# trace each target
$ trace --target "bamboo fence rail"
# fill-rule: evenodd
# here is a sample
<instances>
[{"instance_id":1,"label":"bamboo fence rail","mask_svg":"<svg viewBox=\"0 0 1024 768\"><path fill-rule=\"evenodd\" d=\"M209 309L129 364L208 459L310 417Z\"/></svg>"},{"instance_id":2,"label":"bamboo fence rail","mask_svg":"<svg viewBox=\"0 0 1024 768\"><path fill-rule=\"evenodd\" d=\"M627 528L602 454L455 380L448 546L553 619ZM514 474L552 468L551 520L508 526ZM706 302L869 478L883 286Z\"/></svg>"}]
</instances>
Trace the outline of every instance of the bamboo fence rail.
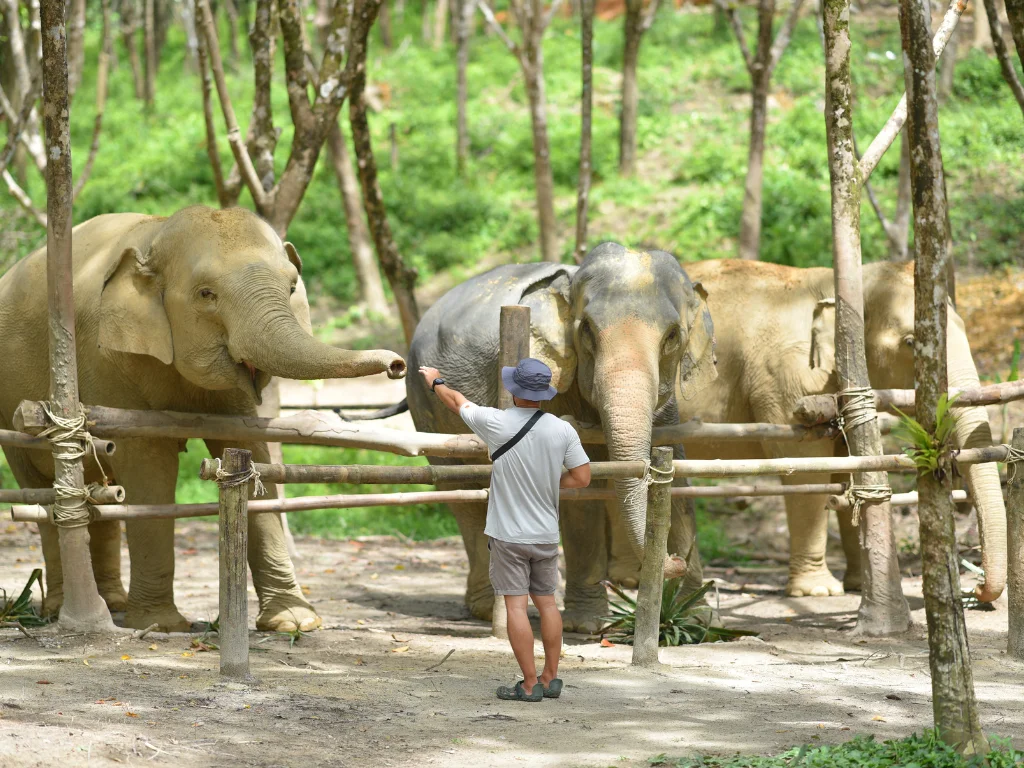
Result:
<instances>
[{"instance_id":1,"label":"bamboo fence rail","mask_svg":"<svg viewBox=\"0 0 1024 768\"><path fill-rule=\"evenodd\" d=\"M52 447L48 439L21 432L8 430L0 430L0 446L4 446L32 450L44 450L51 451ZM116 447L113 441L102 439L93 439L92 443L94 451L99 455L111 456L115 453Z\"/></svg>"}]
</instances>

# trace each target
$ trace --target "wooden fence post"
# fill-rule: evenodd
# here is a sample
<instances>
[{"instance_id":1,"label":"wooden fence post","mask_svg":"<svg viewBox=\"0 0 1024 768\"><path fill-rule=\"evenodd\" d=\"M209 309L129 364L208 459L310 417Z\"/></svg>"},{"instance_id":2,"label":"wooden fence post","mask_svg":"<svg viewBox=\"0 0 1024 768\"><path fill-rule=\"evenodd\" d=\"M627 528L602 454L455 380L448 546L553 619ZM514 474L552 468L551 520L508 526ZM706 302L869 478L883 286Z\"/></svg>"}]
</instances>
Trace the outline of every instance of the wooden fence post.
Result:
<instances>
[{"instance_id":1,"label":"wooden fence post","mask_svg":"<svg viewBox=\"0 0 1024 768\"><path fill-rule=\"evenodd\" d=\"M502 385L500 376L501 368L507 366L516 366L521 359L529 357L530 349L530 308L526 306L501 306L500 312L498 370L498 406L502 410L513 406L513 397ZM508 639L507 622L504 597L496 594L492 614L492 636L504 639Z\"/></svg>"},{"instance_id":2,"label":"wooden fence post","mask_svg":"<svg viewBox=\"0 0 1024 768\"><path fill-rule=\"evenodd\" d=\"M1008 580L1007 585L1009 609L1008 648L1010 656L1024 661L1024 463L1018 462L1009 464L1006 509L1007 515L1008 565ZM1015 428L1013 434L1011 446L1019 451L1024 451L1024 428Z\"/></svg>"},{"instance_id":3,"label":"wooden fence post","mask_svg":"<svg viewBox=\"0 0 1024 768\"><path fill-rule=\"evenodd\" d=\"M222 476L219 482L219 622L220 672L222 676L240 679L249 678L249 647L247 601L247 565L248 493L251 465L251 453L247 450L226 448L222 461Z\"/></svg>"},{"instance_id":4,"label":"wooden fence post","mask_svg":"<svg viewBox=\"0 0 1024 768\"><path fill-rule=\"evenodd\" d=\"M671 447L653 447L651 455L651 465L659 481L649 486L644 553L642 562L636 608L636 620L632 660L633 666L652 666L660 663L658 654L659 640L660 614L664 581L664 563L667 556L667 540L671 516L671 484L673 472L673 451Z\"/></svg>"}]
</instances>

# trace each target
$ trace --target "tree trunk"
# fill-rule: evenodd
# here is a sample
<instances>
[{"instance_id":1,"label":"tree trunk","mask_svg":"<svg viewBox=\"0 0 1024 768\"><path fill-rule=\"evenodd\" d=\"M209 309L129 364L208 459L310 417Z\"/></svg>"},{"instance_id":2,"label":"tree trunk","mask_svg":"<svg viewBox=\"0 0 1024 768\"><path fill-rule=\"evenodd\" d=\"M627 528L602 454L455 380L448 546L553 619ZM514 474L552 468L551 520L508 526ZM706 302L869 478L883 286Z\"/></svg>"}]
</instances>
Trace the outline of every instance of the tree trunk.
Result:
<instances>
[{"instance_id":1,"label":"tree trunk","mask_svg":"<svg viewBox=\"0 0 1024 768\"><path fill-rule=\"evenodd\" d=\"M465 176L469 155L469 140L467 118L467 108L468 92L467 71L469 56L469 45L473 15L476 5L474 0L457 0L457 23L456 27L457 41L457 113L456 168L459 176Z\"/></svg>"},{"instance_id":2,"label":"tree trunk","mask_svg":"<svg viewBox=\"0 0 1024 768\"><path fill-rule=\"evenodd\" d=\"M155 29L155 0L144 0L144 33L145 65L144 69L145 79L144 97L147 107L152 108L155 96L155 83L157 64Z\"/></svg>"},{"instance_id":3,"label":"tree trunk","mask_svg":"<svg viewBox=\"0 0 1024 768\"><path fill-rule=\"evenodd\" d=\"M217 146L217 138L215 126L212 99L212 87L209 66L207 59L207 41L205 35L197 34L197 55L202 91L203 110L206 136L207 153L210 161L218 202L221 208L231 207L235 203L235 198L229 194L226 188L223 167Z\"/></svg>"},{"instance_id":4,"label":"tree trunk","mask_svg":"<svg viewBox=\"0 0 1024 768\"><path fill-rule=\"evenodd\" d=\"M405 264L398 250L388 223L386 209L379 184L364 96L366 73L367 38L353 34L349 70L353 75L349 93L349 105L354 147L367 218L375 244L377 255L396 300L406 340L410 343L419 319L419 312L414 291L417 275L416 270ZM372 14L365 27L367 35L377 6L372 2L360 12ZM357 27L357 19L353 19L353 28Z\"/></svg>"},{"instance_id":5,"label":"tree trunk","mask_svg":"<svg viewBox=\"0 0 1024 768\"><path fill-rule=\"evenodd\" d=\"M595 0L581 0L582 70L580 168L579 177L576 216L576 238L574 250L575 263L581 263L587 252L588 209L591 180L592 107L593 99L592 76L593 48L593 24Z\"/></svg>"},{"instance_id":6,"label":"tree trunk","mask_svg":"<svg viewBox=\"0 0 1024 768\"><path fill-rule=\"evenodd\" d=\"M1005 6L1007 17L1015 47L1020 61L1024 66L1024 0L1006 0Z\"/></svg>"},{"instance_id":7,"label":"tree trunk","mask_svg":"<svg viewBox=\"0 0 1024 768\"><path fill-rule=\"evenodd\" d=\"M990 26L992 44L1002 72L1003 77L1017 101L1020 108L1024 114L1024 89L1014 67L1013 61L1004 39L998 13L998 8L994 0L984 0L983 5L985 6Z\"/></svg>"},{"instance_id":8,"label":"tree trunk","mask_svg":"<svg viewBox=\"0 0 1024 768\"><path fill-rule=\"evenodd\" d=\"M536 195L541 257L543 261L556 263L560 260L557 251L554 204L554 186L546 119L546 107L540 34L528 47L527 61L523 63L523 71L529 103L533 141Z\"/></svg>"},{"instance_id":9,"label":"tree trunk","mask_svg":"<svg viewBox=\"0 0 1024 768\"><path fill-rule=\"evenodd\" d=\"M383 0L379 14L379 26L381 41L385 49L390 51L393 46L393 39L390 10L390 6L388 0Z\"/></svg>"},{"instance_id":10,"label":"tree trunk","mask_svg":"<svg viewBox=\"0 0 1024 768\"><path fill-rule=\"evenodd\" d=\"M253 56L254 86L254 100L247 143L247 147L264 191L269 191L274 187L275 177L274 155L276 147L277 135L273 123L273 108L271 94L274 58L273 31L273 4L271 0L257 0L254 23L250 35L250 44Z\"/></svg>"},{"instance_id":11,"label":"tree trunk","mask_svg":"<svg viewBox=\"0 0 1024 768\"><path fill-rule=\"evenodd\" d=\"M198 69L198 39L195 14L195 5L194 0L182 0L180 12L182 21L182 25L185 33L186 47L185 67L186 71Z\"/></svg>"},{"instance_id":12,"label":"tree trunk","mask_svg":"<svg viewBox=\"0 0 1024 768\"><path fill-rule=\"evenodd\" d=\"M632 176L636 169L638 96L637 75L638 57L643 33L642 29L643 7L642 0L627 0L624 21L624 44L620 123L620 144L619 173L624 176Z\"/></svg>"},{"instance_id":13,"label":"tree trunk","mask_svg":"<svg viewBox=\"0 0 1024 768\"><path fill-rule=\"evenodd\" d=\"M233 0L222 0L228 21L228 30L229 60L233 65L238 63L239 56L237 39L238 29L238 12Z\"/></svg>"},{"instance_id":14,"label":"tree trunk","mask_svg":"<svg viewBox=\"0 0 1024 768\"><path fill-rule=\"evenodd\" d=\"M906 131L901 136L896 213L890 225L890 261L902 262L908 260L909 228L911 208L910 157Z\"/></svg>"},{"instance_id":15,"label":"tree trunk","mask_svg":"<svg viewBox=\"0 0 1024 768\"><path fill-rule=\"evenodd\" d=\"M945 101L952 93L960 32L958 27L952 33L941 56L939 66L939 79L937 95L940 101Z\"/></svg>"},{"instance_id":16,"label":"tree trunk","mask_svg":"<svg viewBox=\"0 0 1024 768\"><path fill-rule=\"evenodd\" d=\"M937 433L936 408L947 391L946 333L947 329L945 195L941 154L930 11L926 0L900 0L900 22L903 42L908 113L907 131L910 148L915 226L915 346L916 418L930 435ZM978 717L961 595L951 496L952 465L945 446L937 470L919 472L918 483L923 585L929 640L929 652L935 724L942 739L967 754L986 754L989 748Z\"/></svg>"},{"instance_id":17,"label":"tree trunk","mask_svg":"<svg viewBox=\"0 0 1024 768\"><path fill-rule=\"evenodd\" d=\"M84 42L84 32L86 21L86 0L71 0L67 26L68 30L67 46L68 50L68 80L69 98L72 99L81 81L85 55Z\"/></svg>"},{"instance_id":18,"label":"tree trunk","mask_svg":"<svg viewBox=\"0 0 1024 768\"><path fill-rule=\"evenodd\" d=\"M382 315L389 315L389 308L386 300L377 262L372 250L366 226L364 222L358 183L350 161L345 138L339 126L335 122L328 135L328 149L343 203L353 264L360 287L360 295L370 312Z\"/></svg>"},{"instance_id":19,"label":"tree trunk","mask_svg":"<svg viewBox=\"0 0 1024 768\"><path fill-rule=\"evenodd\" d=\"M136 38L138 12L135 0L122 0L120 13L123 42L127 50L130 65L132 72L136 99L145 99L145 83Z\"/></svg>"},{"instance_id":20,"label":"tree trunk","mask_svg":"<svg viewBox=\"0 0 1024 768\"><path fill-rule=\"evenodd\" d=\"M434 50L438 50L444 45L446 29L449 11L449 0L437 0L434 10L434 22L432 46Z\"/></svg>"},{"instance_id":21,"label":"tree trunk","mask_svg":"<svg viewBox=\"0 0 1024 768\"><path fill-rule=\"evenodd\" d=\"M768 83L765 77L755 77L752 93L751 127L747 169L739 238L739 254L742 259L759 260L759 253L762 211L763 165L767 110Z\"/></svg>"},{"instance_id":22,"label":"tree trunk","mask_svg":"<svg viewBox=\"0 0 1024 768\"><path fill-rule=\"evenodd\" d=\"M841 390L870 387L867 370L864 336L863 291L861 268L860 226L861 188L852 137L852 85L850 71L849 0L839 0L823 6L823 18L826 53L826 102L825 113L831 188L833 247L836 305L836 328L835 337L837 372ZM889 503L865 499L860 512L860 525L863 577L862 598L858 618L858 629L867 634L878 635L900 633L910 625L909 609L902 591ZM872 403L864 403L862 423L848 423L846 435L851 455L860 456L882 455L881 439ZM860 472L854 474L854 485L886 489L888 484L885 473Z\"/></svg>"},{"instance_id":23,"label":"tree trunk","mask_svg":"<svg viewBox=\"0 0 1024 768\"><path fill-rule=\"evenodd\" d=\"M983 2L976 1L972 3L973 9L973 22L974 26L973 41L973 47L983 49L987 48L991 45L992 41L986 8Z\"/></svg>"},{"instance_id":24,"label":"tree trunk","mask_svg":"<svg viewBox=\"0 0 1024 768\"><path fill-rule=\"evenodd\" d=\"M421 35L423 43L429 43L431 35L431 7L430 0L423 0L421 22Z\"/></svg>"},{"instance_id":25,"label":"tree trunk","mask_svg":"<svg viewBox=\"0 0 1024 768\"><path fill-rule=\"evenodd\" d=\"M72 168L68 87L68 65L65 32L65 8L63 0L43 0L41 7L42 27L49 31L42 38L43 115L48 159L46 177L47 199L47 285L49 310L50 400L54 414L66 419L75 419L80 414L72 275ZM84 441L76 435L54 444L55 488L68 488L73 490L54 505L54 520L59 527L59 546L64 575L64 599L60 614L60 626L63 632L113 631L114 627L105 604L98 593L89 551L88 510L78 493L84 493L84 474L82 456L86 453Z\"/></svg>"}]
</instances>

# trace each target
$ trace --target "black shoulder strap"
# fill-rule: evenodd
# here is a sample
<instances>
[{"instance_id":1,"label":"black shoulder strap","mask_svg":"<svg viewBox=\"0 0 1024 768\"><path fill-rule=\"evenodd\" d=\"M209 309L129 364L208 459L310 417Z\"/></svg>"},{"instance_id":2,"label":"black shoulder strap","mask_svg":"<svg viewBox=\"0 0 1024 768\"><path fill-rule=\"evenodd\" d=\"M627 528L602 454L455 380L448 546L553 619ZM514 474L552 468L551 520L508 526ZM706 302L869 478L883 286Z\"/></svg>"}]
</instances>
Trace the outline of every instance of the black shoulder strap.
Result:
<instances>
[{"instance_id":1,"label":"black shoulder strap","mask_svg":"<svg viewBox=\"0 0 1024 768\"><path fill-rule=\"evenodd\" d=\"M535 425L544 414L539 408L523 426L518 433L507 442L496 450L491 456L492 462L496 461L518 443Z\"/></svg>"}]
</instances>

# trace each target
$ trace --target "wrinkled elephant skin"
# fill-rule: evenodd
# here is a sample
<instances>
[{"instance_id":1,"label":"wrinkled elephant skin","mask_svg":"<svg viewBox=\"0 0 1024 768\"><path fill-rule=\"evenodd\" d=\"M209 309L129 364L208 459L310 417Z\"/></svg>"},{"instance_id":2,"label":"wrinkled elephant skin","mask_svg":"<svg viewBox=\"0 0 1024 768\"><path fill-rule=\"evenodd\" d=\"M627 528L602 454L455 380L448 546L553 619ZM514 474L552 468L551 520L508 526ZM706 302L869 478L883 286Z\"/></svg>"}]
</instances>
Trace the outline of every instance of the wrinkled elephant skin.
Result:
<instances>
[{"instance_id":1,"label":"wrinkled elephant skin","mask_svg":"<svg viewBox=\"0 0 1024 768\"><path fill-rule=\"evenodd\" d=\"M410 347L409 366L429 365L439 368L449 384L477 403L494 406L498 399L498 347L500 306L520 304L531 307L530 354L549 364L558 394L546 407L554 414L603 425L607 446L587 446L591 459L649 460L651 425L675 422L674 392L678 387L689 395L715 378L713 329L701 287L692 283L674 257L661 251L639 252L608 242L595 248L578 268L546 264L504 265L459 285L439 300L423 317ZM607 576L605 502L562 504L561 524L566 563L565 619L568 630L594 632L607 612L607 597L599 582ZM454 505L470 564L466 601L474 616L489 619L493 602L484 529L486 505ZM466 426L440 404L418 376L407 379L408 403L418 430L446 433L465 433ZM615 483L617 501L609 505L622 521L635 557L642 553L647 499L635 480ZM683 504L674 505L669 551L682 557L669 563L676 573L684 561L687 581L699 585L702 570L693 541L693 524Z\"/></svg>"},{"instance_id":2,"label":"wrinkled elephant skin","mask_svg":"<svg viewBox=\"0 0 1024 768\"><path fill-rule=\"evenodd\" d=\"M306 379L349 377L386 371L395 378L404 374L405 362L394 353L383 350L352 352L324 345L312 338L299 256L291 243L283 243L270 226L243 208L218 211L196 205L165 219L139 214L104 215L74 228L73 257L80 398L88 405L255 416L260 393L272 376ZM131 565L130 592L125 596L120 577L120 524L107 522L90 524L90 544L96 581L111 610L125 610L125 624L142 629L156 623L163 630L187 630L191 625L174 606L173 520L136 520L126 525ZM45 252L43 248L24 259L0 278L0 358L11 362L0 387L0 426L8 428L19 401L48 399L48 345ZM315 628L321 622L297 585L278 515L252 515L249 522L249 562L260 605L258 629ZM121 439L105 470L110 479L126 488L128 504L173 504L182 440ZM54 470L50 453L3 449L22 488L51 486ZM48 589L45 611L53 613L60 609L63 579L56 528L44 523L41 528ZM269 461L266 443L236 445L251 450L255 461ZM86 461L87 482L100 479L95 462ZM228 443L207 440L212 455L219 457Z\"/></svg>"}]
</instances>

